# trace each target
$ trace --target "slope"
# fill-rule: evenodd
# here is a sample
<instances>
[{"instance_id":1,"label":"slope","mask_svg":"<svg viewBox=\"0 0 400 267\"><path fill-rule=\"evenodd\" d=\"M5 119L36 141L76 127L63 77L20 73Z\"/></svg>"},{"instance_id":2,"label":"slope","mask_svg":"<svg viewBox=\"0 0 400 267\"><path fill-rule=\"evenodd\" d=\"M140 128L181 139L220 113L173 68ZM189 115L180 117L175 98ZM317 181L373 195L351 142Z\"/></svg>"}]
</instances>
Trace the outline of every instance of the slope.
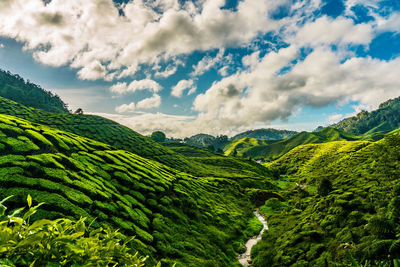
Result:
<instances>
[{"instance_id":1,"label":"slope","mask_svg":"<svg viewBox=\"0 0 400 267\"><path fill-rule=\"evenodd\" d=\"M381 104L378 109L371 112L363 111L357 114L356 116L345 119L338 123L331 126L337 129L339 129L358 135L365 134L369 135L386 133L396 129L400 127L400 98L394 98L396 99L391 99Z\"/></svg>"},{"instance_id":2,"label":"slope","mask_svg":"<svg viewBox=\"0 0 400 267\"><path fill-rule=\"evenodd\" d=\"M203 164L189 159L155 142L149 138L141 135L132 130L113 121L98 116L88 115L64 114L55 114L32 108L28 108L20 104L4 98L0 98L0 114L6 114L18 117L33 122L45 125L99 141L113 146L117 148L129 151L139 155L162 163L167 166L189 173L199 176L206 176L229 177L235 176L240 177L249 175L247 171L246 174L235 173L222 171L212 167L212 165ZM247 170L252 172L252 176L258 176L257 171Z\"/></svg>"},{"instance_id":3,"label":"slope","mask_svg":"<svg viewBox=\"0 0 400 267\"><path fill-rule=\"evenodd\" d=\"M35 214L36 218L75 217L87 217L90 222L96 217L95 226L110 225L121 229L123 233L137 236L135 246L143 253L158 259L162 259L166 262L177 261L179 266L232 266L236 264L235 251L239 246L239 241L246 237L241 233L245 228L252 209L246 197L237 190L238 185L231 180L193 177L127 151L116 149L108 145L70 133L35 124L12 116L0 115L0 198L11 195L16 195L8 202L19 208L24 203L28 193L37 201L45 203L41 213Z\"/></svg>"},{"instance_id":4,"label":"slope","mask_svg":"<svg viewBox=\"0 0 400 267\"><path fill-rule=\"evenodd\" d=\"M14 75L9 72L4 71L0 69L0 96L13 100L17 102L21 103L26 106L41 109L45 111L56 113L69 113L67 106L60 98L49 91L44 90L39 86L29 82L30 81L26 81L18 75Z\"/></svg>"},{"instance_id":5,"label":"slope","mask_svg":"<svg viewBox=\"0 0 400 267\"><path fill-rule=\"evenodd\" d=\"M265 161L270 161L278 158L297 146L305 144L322 143L333 141L346 140L357 140L359 137L353 135L333 128L328 127L318 132L303 132L296 135L290 138L283 140L265 144L255 142L255 141L250 139L246 139L241 142L239 141L233 144L229 149L229 151L233 151L236 149L239 155L250 156L255 159L261 159ZM236 143L240 147L234 147ZM243 143L248 143L245 145L241 144Z\"/></svg>"},{"instance_id":6,"label":"slope","mask_svg":"<svg viewBox=\"0 0 400 267\"><path fill-rule=\"evenodd\" d=\"M398 131L377 142L357 141L342 141L319 144L311 144L299 146L267 166L280 172L282 179L295 181L301 185L280 193L286 201L279 204L266 203L264 210L268 212L269 231L264 235L262 241L255 246L252 252L254 266L344 266L351 265L350 258L354 257L359 262L366 265L368 260L371 266L391 266L394 260L400 256L399 243L400 224L399 215L400 184L398 180L400 173L400 136ZM309 185L318 185L317 192Z\"/></svg>"},{"instance_id":7,"label":"slope","mask_svg":"<svg viewBox=\"0 0 400 267\"><path fill-rule=\"evenodd\" d=\"M183 143L170 142L165 144L169 149L181 154L187 158L202 165L208 166L209 171L220 175L224 174L232 180L236 180L242 187L249 188L272 189L277 187L271 184L271 174L267 168L251 160L233 157L228 157L211 151L206 149L188 145Z\"/></svg>"},{"instance_id":8,"label":"slope","mask_svg":"<svg viewBox=\"0 0 400 267\"><path fill-rule=\"evenodd\" d=\"M232 140L239 140L247 137L248 138L253 138L267 140L279 140L289 138L299 133L295 131L283 130L279 130L270 128L268 129L261 129L251 130L244 132L238 134L229 139Z\"/></svg>"}]
</instances>

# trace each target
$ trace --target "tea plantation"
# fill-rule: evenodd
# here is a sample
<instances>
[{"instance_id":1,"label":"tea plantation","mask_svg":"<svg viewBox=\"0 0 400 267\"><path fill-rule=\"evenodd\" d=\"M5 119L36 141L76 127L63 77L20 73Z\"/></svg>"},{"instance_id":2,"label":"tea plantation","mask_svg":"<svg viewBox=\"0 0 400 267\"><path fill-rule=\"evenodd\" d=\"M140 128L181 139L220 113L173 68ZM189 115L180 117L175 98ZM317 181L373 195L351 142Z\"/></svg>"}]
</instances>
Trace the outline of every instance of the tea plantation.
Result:
<instances>
[{"instance_id":1,"label":"tea plantation","mask_svg":"<svg viewBox=\"0 0 400 267\"><path fill-rule=\"evenodd\" d=\"M400 191L400 136L397 131L376 142L356 141L343 141L299 146L268 166L273 171L277 173L281 182L289 180L298 184L298 186L291 186L285 192L281 192L282 199L269 199L260 209L267 217L270 229L264 235L262 240L252 249L253 266L392 266L400 257L400 207L399 203Z\"/></svg>"},{"instance_id":2,"label":"tea plantation","mask_svg":"<svg viewBox=\"0 0 400 267\"><path fill-rule=\"evenodd\" d=\"M36 201L45 203L32 219L49 218L74 218L85 217L89 221L95 220L93 226L112 226L125 234L137 236L131 244L143 255L149 255L150 259L146 263L151 265L160 260L167 265L176 262L178 266L234 266L238 264L235 258L236 254L247 235L255 235L254 231L245 230L251 226L252 206L247 197L240 192L238 184L232 180L222 179L194 177L124 150L120 150L109 145L70 133L37 124L8 115L0 115L0 198L15 195L8 202L11 208L20 207L29 193Z\"/></svg>"},{"instance_id":3,"label":"tea plantation","mask_svg":"<svg viewBox=\"0 0 400 267\"><path fill-rule=\"evenodd\" d=\"M15 116L33 122L48 126L95 140L136 154L146 158L152 159L172 168L198 176L229 177L262 177L269 173L266 169L256 164L251 165L247 164L237 168L235 172L222 170L221 168L215 167L214 161L198 161L188 158L165 147L155 142L149 138L143 136L130 129L115 122L99 116L87 115L65 114L55 114L32 108L28 108L20 104L4 98L0 97L0 114L5 114ZM224 160L229 162L230 159L226 158ZM235 166L234 161L230 165Z\"/></svg>"}]
</instances>

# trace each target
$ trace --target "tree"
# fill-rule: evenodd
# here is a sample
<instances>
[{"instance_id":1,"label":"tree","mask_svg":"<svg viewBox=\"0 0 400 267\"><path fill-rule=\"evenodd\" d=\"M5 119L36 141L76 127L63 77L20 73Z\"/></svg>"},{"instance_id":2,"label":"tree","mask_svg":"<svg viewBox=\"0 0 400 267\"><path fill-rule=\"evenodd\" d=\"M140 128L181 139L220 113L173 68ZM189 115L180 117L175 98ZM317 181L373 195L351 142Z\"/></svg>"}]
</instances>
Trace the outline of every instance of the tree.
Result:
<instances>
[{"instance_id":1,"label":"tree","mask_svg":"<svg viewBox=\"0 0 400 267\"><path fill-rule=\"evenodd\" d=\"M207 146L207 149L213 152L215 151L215 149L214 145L211 144Z\"/></svg>"},{"instance_id":2,"label":"tree","mask_svg":"<svg viewBox=\"0 0 400 267\"><path fill-rule=\"evenodd\" d=\"M79 108L73 113L75 114L82 115L83 114L83 110L80 108Z\"/></svg>"},{"instance_id":3,"label":"tree","mask_svg":"<svg viewBox=\"0 0 400 267\"><path fill-rule=\"evenodd\" d=\"M164 142L166 140L166 136L163 132L159 131L156 131L151 134L151 139L152 139L157 142Z\"/></svg>"},{"instance_id":4,"label":"tree","mask_svg":"<svg viewBox=\"0 0 400 267\"><path fill-rule=\"evenodd\" d=\"M320 196L327 196L332 190L333 189L331 181L327 178L322 178L322 179L319 184L317 188L317 191Z\"/></svg>"},{"instance_id":5,"label":"tree","mask_svg":"<svg viewBox=\"0 0 400 267\"><path fill-rule=\"evenodd\" d=\"M237 150L235 148L232 154L233 157L236 157L237 155Z\"/></svg>"}]
</instances>

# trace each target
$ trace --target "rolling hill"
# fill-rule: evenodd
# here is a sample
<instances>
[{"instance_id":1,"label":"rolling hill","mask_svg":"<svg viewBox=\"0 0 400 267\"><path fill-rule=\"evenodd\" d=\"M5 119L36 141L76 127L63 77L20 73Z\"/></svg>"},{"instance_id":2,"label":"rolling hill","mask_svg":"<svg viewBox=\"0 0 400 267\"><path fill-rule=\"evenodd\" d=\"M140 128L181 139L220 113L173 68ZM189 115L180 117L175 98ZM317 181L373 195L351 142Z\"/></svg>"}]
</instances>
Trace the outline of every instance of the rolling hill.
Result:
<instances>
[{"instance_id":1,"label":"rolling hill","mask_svg":"<svg viewBox=\"0 0 400 267\"><path fill-rule=\"evenodd\" d=\"M357 114L356 116L345 119L338 123L331 126L337 129L339 129L358 135L381 135L387 133L396 129L400 127L400 98L396 98L387 101L381 104L378 109L371 112L363 111Z\"/></svg>"},{"instance_id":2,"label":"rolling hill","mask_svg":"<svg viewBox=\"0 0 400 267\"><path fill-rule=\"evenodd\" d=\"M356 140L360 138L354 135L332 128L328 127L318 132L303 132L285 140L275 141L267 141L251 139L244 139L234 142L225 148L225 155L231 155L236 150L238 154L244 157L251 157L255 159L260 159L266 161L271 161L277 159L297 146L305 144L322 143L334 141L347 140Z\"/></svg>"},{"instance_id":3,"label":"rolling hill","mask_svg":"<svg viewBox=\"0 0 400 267\"><path fill-rule=\"evenodd\" d=\"M37 108L46 111L54 113L68 113L68 106L56 95L52 93L41 88L41 87L23 79L23 78L18 75L14 75L9 72L4 71L0 69L0 96L6 98L10 99L17 102L29 107Z\"/></svg>"},{"instance_id":4,"label":"rolling hill","mask_svg":"<svg viewBox=\"0 0 400 267\"><path fill-rule=\"evenodd\" d=\"M234 252L245 237L240 229L245 230L252 209L247 197L237 190L237 185L232 180L194 177L165 166L159 163L97 141L7 115L0 115L0 197L15 195L9 201L11 208L20 207L29 193L37 201L45 203L40 213L35 214L35 218L54 218L59 217L74 218L85 217L90 221L96 218L95 225L105 227L110 226L118 228L124 233L136 236L134 246L145 255L152 256L152 263L156 259L168 262L177 262L179 266L233 266L237 264Z\"/></svg>"},{"instance_id":5,"label":"rolling hill","mask_svg":"<svg viewBox=\"0 0 400 267\"><path fill-rule=\"evenodd\" d=\"M146 158L154 160L181 171L200 176L229 177L248 177L250 176L259 177L258 168L251 167L244 170L238 169L238 173L226 172L214 167L212 162L197 162L171 150L156 142L147 137L141 135L132 130L113 121L98 116L88 115L66 114L58 114L46 112L38 109L28 108L16 102L0 97L0 114L5 114L15 116L32 122L41 124L89 138L108 144L114 147L132 152Z\"/></svg>"},{"instance_id":6,"label":"rolling hill","mask_svg":"<svg viewBox=\"0 0 400 267\"><path fill-rule=\"evenodd\" d=\"M279 204L268 202L260 210L265 210L270 229L252 251L253 262L255 266L333 266L350 264L357 261L364 265L367 261L373 266L391 265L400 256L399 241L396 235L400 226L398 201L400 196L400 185L398 179L400 172L400 134L395 132L376 142L360 141L340 141L325 143L303 145L295 148L274 162L267 164L269 168L279 170L282 179L297 182L300 186L289 188L285 193L281 193L286 201ZM326 187L324 192L321 188L324 180L332 185ZM317 185L317 190L313 190L313 185Z\"/></svg>"},{"instance_id":7,"label":"rolling hill","mask_svg":"<svg viewBox=\"0 0 400 267\"><path fill-rule=\"evenodd\" d=\"M248 138L252 138L266 140L276 140L287 139L299 133L295 131L281 130L279 130L270 128L266 129L259 129L251 130L244 132L238 134L229 139L234 141L242 139L247 137Z\"/></svg>"}]
</instances>

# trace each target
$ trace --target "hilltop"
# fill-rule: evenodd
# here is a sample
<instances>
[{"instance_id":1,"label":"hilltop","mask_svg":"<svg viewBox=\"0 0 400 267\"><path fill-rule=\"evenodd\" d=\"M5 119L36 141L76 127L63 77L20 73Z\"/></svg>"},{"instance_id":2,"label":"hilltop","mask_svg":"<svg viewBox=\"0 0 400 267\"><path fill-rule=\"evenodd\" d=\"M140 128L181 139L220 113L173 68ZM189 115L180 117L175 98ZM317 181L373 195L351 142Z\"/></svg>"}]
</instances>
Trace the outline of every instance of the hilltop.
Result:
<instances>
[{"instance_id":1,"label":"hilltop","mask_svg":"<svg viewBox=\"0 0 400 267\"><path fill-rule=\"evenodd\" d=\"M99 116L78 114L55 114L32 108L28 108L16 102L0 97L0 114L5 114L15 116L32 122L41 124L89 138L112 146L121 149L126 150L146 158L154 160L181 171L200 176L229 177L260 177L256 168L250 166L243 171L239 168L237 173L222 171L213 166L213 162L197 162L178 153L162 145L155 142L150 138L143 136L132 130L115 122ZM264 175L267 171L268 170L264 170Z\"/></svg>"},{"instance_id":2,"label":"hilltop","mask_svg":"<svg viewBox=\"0 0 400 267\"><path fill-rule=\"evenodd\" d=\"M364 111L360 112L355 116L345 119L338 123L331 126L338 129L358 135L381 135L387 133L396 129L400 127L400 96L399 98L391 99L379 105L378 109L370 112Z\"/></svg>"},{"instance_id":3,"label":"hilltop","mask_svg":"<svg viewBox=\"0 0 400 267\"><path fill-rule=\"evenodd\" d=\"M50 92L45 90L39 86L23 79L23 78L16 74L12 74L6 71L0 70L0 96L20 103L28 107L31 107L54 113L68 113L68 105L63 102L60 97Z\"/></svg>"},{"instance_id":4,"label":"hilltop","mask_svg":"<svg viewBox=\"0 0 400 267\"><path fill-rule=\"evenodd\" d=\"M226 155L231 155L236 150L239 155L245 157L251 157L255 159L261 159L265 161L271 161L277 159L297 146L305 144L322 143L334 141L347 140L357 140L358 137L340 130L328 127L318 132L302 132L290 138L278 141L269 141L245 138L237 141L227 146L225 151Z\"/></svg>"},{"instance_id":5,"label":"hilltop","mask_svg":"<svg viewBox=\"0 0 400 267\"><path fill-rule=\"evenodd\" d=\"M283 201L267 202L261 209L267 217L270 230L264 234L262 241L255 246L252 252L254 266L333 266L357 261L363 264L368 261L374 266L391 265L400 255L397 236L400 225L398 200L400 195L398 177L400 173L400 159L398 155L400 140L399 132L395 132L376 142L362 141L338 141L326 143L301 145L267 166L280 175L280 181L287 180L298 183L285 192L281 192Z\"/></svg>"},{"instance_id":6,"label":"hilltop","mask_svg":"<svg viewBox=\"0 0 400 267\"><path fill-rule=\"evenodd\" d=\"M235 141L248 137L246 138L252 138L266 140L276 140L287 139L299 133L295 131L284 130L280 130L269 128L267 129L259 129L251 130L237 134L229 139Z\"/></svg>"},{"instance_id":7,"label":"hilltop","mask_svg":"<svg viewBox=\"0 0 400 267\"><path fill-rule=\"evenodd\" d=\"M143 158L130 152L117 149L109 145L70 133L36 124L8 115L0 115L0 197L15 195L9 202L14 207L19 207L29 193L35 200L45 203L41 212L35 214L35 218L52 218L61 217L74 218L85 217L90 221L96 218L95 226L112 226L120 229L124 233L136 236L135 245L138 250L157 259L166 258L166 262L177 261L180 266L218 265L235 266L235 252L239 247L239 241L247 237L241 233L245 230L252 209L247 197L237 190L237 184L230 180L194 177L165 166L157 162Z\"/></svg>"}]
</instances>

